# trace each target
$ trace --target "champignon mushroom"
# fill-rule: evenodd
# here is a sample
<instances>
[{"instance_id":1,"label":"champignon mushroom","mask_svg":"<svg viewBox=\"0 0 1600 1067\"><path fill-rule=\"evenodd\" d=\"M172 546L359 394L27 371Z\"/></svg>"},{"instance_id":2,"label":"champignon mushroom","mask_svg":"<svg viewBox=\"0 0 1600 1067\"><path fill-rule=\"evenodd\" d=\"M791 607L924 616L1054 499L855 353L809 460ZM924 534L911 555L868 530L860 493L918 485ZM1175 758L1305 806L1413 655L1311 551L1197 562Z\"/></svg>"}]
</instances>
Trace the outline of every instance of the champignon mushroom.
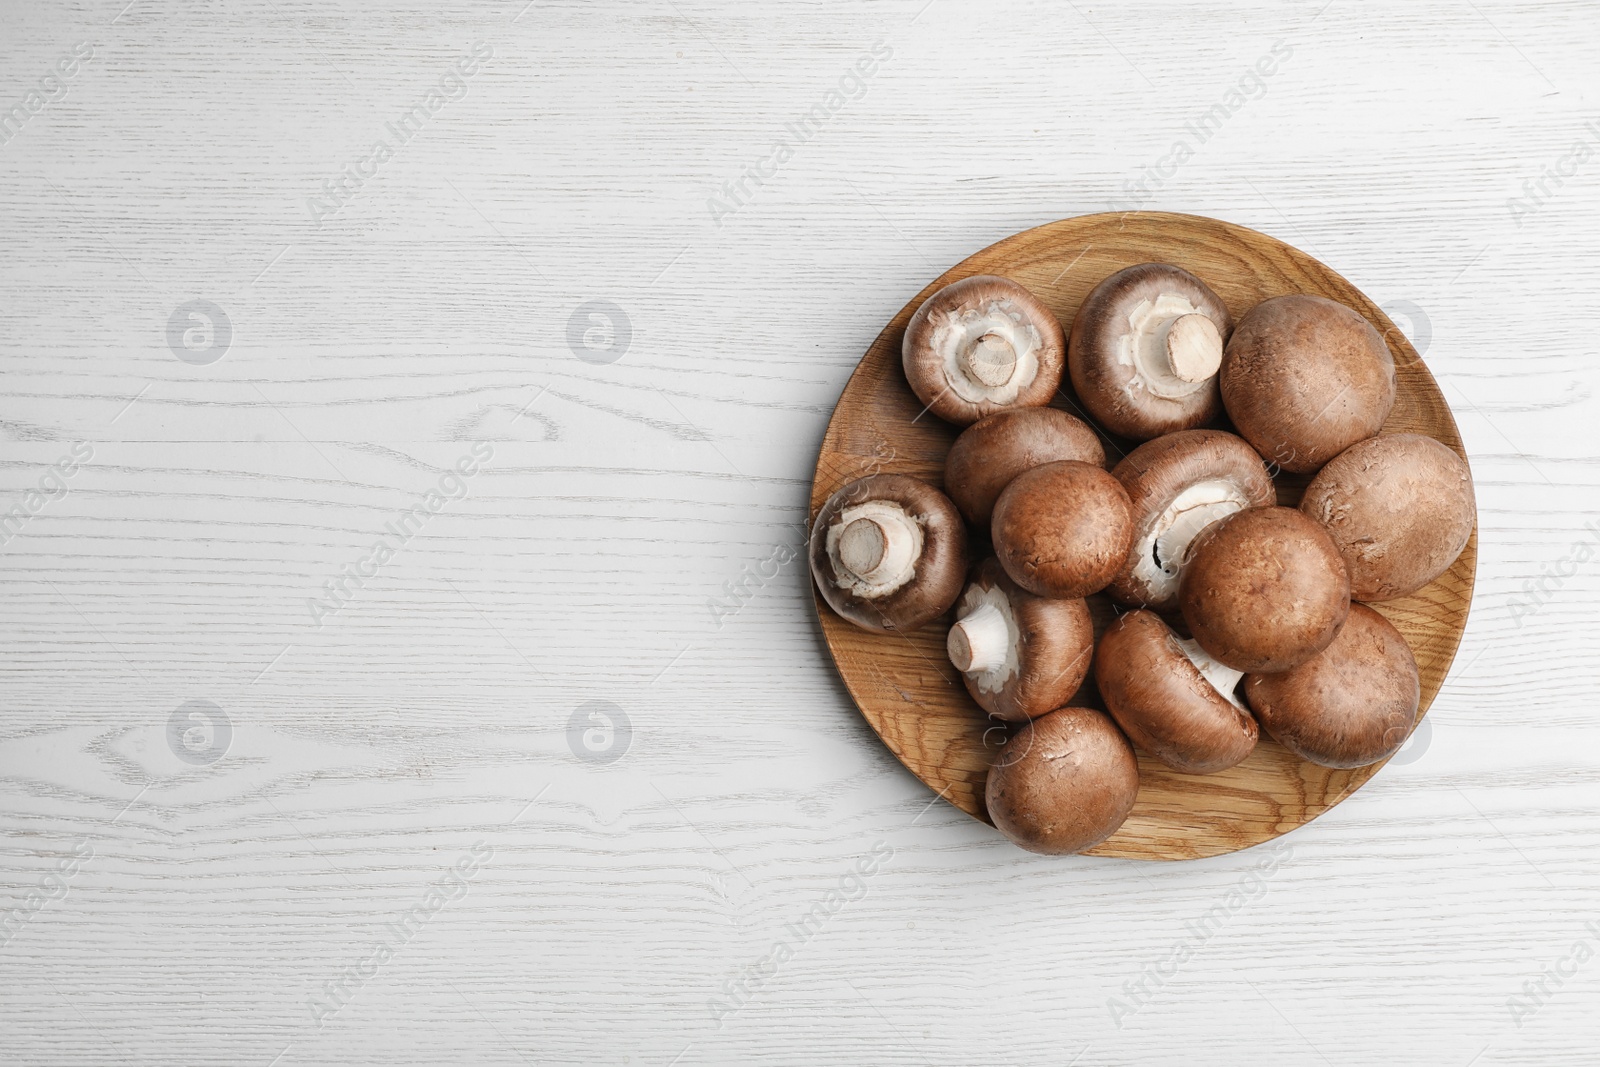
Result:
<instances>
[{"instance_id":1,"label":"champignon mushroom","mask_svg":"<svg viewBox=\"0 0 1600 1067\"><path fill-rule=\"evenodd\" d=\"M1077 417L1052 407L1012 409L989 416L963 430L951 447L946 459L945 486L949 495L970 522L981 527L988 527L996 499L1014 476L1043 463L1071 459L1103 467L1105 451L1095 431Z\"/></svg>"},{"instance_id":2,"label":"champignon mushroom","mask_svg":"<svg viewBox=\"0 0 1600 1067\"><path fill-rule=\"evenodd\" d=\"M1139 440L1206 424L1222 410L1216 376L1233 322L1222 300L1195 275L1167 263L1145 263L1126 268L1101 281L1083 302L1073 322L1068 347L1068 368L1074 388L1088 412L1110 432Z\"/></svg>"},{"instance_id":3,"label":"champignon mushroom","mask_svg":"<svg viewBox=\"0 0 1600 1067\"><path fill-rule=\"evenodd\" d=\"M1309 660L1283 673L1246 675L1244 689L1249 704L1272 737L1300 757L1329 768L1351 768L1369 765L1392 756L1404 743L1416 721L1420 694L1418 669L1413 654L1400 632L1376 610L1354 603L1344 626L1331 645Z\"/></svg>"},{"instance_id":4,"label":"champignon mushroom","mask_svg":"<svg viewBox=\"0 0 1600 1067\"><path fill-rule=\"evenodd\" d=\"M1178 638L1156 614L1139 609L1120 616L1103 635L1094 658L1097 688L1117 723L1136 745L1179 772L1207 775L1235 765L1248 756L1257 743L1258 727L1234 692L1243 674L1211 658L1195 641Z\"/></svg>"},{"instance_id":5,"label":"champignon mushroom","mask_svg":"<svg viewBox=\"0 0 1600 1067\"><path fill-rule=\"evenodd\" d=\"M1081 684L1090 669L1094 645L1093 628L1088 607L1083 599L1066 600L1037 597L1015 585L992 557L978 565L956 608L957 619L947 637L947 651L952 664L962 673L967 689L977 703L992 716L1007 721L1024 721L1065 705Z\"/></svg>"},{"instance_id":6,"label":"champignon mushroom","mask_svg":"<svg viewBox=\"0 0 1600 1067\"><path fill-rule=\"evenodd\" d=\"M934 415L963 427L1004 409L1047 405L1059 387L1063 366L1064 333L1054 313L1022 285L1000 276L978 275L959 280L935 292L915 311L905 330L902 349L904 371L912 389Z\"/></svg>"},{"instance_id":7,"label":"champignon mushroom","mask_svg":"<svg viewBox=\"0 0 1600 1067\"><path fill-rule=\"evenodd\" d=\"M1114 723L1100 711L1068 706L1031 721L1005 742L988 773L985 792L988 812L996 827L1021 848L1044 854L1079 853L1101 843L1121 826L1135 803L1139 785L1137 762L1132 747Z\"/></svg>"},{"instance_id":8,"label":"champignon mushroom","mask_svg":"<svg viewBox=\"0 0 1600 1067\"><path fill-rule=\"evenodd\" d=\"M1183 618L1201 647L1220 662L1245 673L1286 671L1321 651L1334 639L1349 610L1349 583L1341 557L1325 530L1298 511L1281 506L1243 510L1203 531L1193 543L1180 579L1179 600Z\"/></svg>"},{"instance_id":9,"label":"champignon mushroom","mask_svg":"<svg viewBox=\"0 0 1600 1067\"><path fill-rule=\"evenodd\" d=\"M1108 591L1118 601L1166 612L1177 608L1179 578L1192 540L1211 524L1246 508L1268 506L1275 502L1274 486L1260 457L1243 439L1218 430L1185 430L1161 437L1135 448L1111 471L1130 497L1134 530L1130 551Z\"/></svg>"},{"instance_id":10,"label":"champignon mushroom","mask_svg":"<svg viewBox=\"0 0 1600 1067\"><path fill-rule=\"evenodd\" d=\"M991 535L996 555L1009 578L1036 596L1075 600L1106 587L1125 561L1132 533L1129 497L1119 482L1100 467L1067 459L1040 465L1017 475L1000 495L992 512Z\"/></svg>"},{"instance_id":11,"label":"champignon mushroom","mask_svg":"<svg viewBox=\"0 0 1600 1067\"><path fill-rule=\"evenodd\" d=\"M1469 468L1458 454L1434 438L1414 433L1374 437L1354 444L1325 465L1307 487L1299 508L1327 529L1344 560L1350 576L1352 598L1363 601L1383 601L1403 596L1422 588L1449 568L1468 542L1475 520L1475 497Z\"/></svg>"},{"instance_id":12,"label":"champignon mushroom","mask_svg":"<svg viewBox=\"0 0 1600 1067\"><path fill-rule=\"evenodd\" d=\"M1268 461L1290 472L1311 473L1355 442L1377 434L1394 405L1396 386L1394 361L1379 332L1352 308L1322 297L1294 294L1264 300L1242 318L1227 345L1220 372L1221 394L1227 412L1242 436Z\"/></svg>"},{"instance_id":13,"label":"champignon mushroom","mask_svg":"<svg viewBox=\"0 0 1600 1067\"><path fill-rule=\"evenodd\" d=\"M966 565L966 532L958 511L945 495L923 481L906 475L878 474L848 483L829 497L814 519L810 539L810 558L813 577L824 599L843 618L869 631L911 632L947 612L961 592Z\"/></svg>"}]
</instances>

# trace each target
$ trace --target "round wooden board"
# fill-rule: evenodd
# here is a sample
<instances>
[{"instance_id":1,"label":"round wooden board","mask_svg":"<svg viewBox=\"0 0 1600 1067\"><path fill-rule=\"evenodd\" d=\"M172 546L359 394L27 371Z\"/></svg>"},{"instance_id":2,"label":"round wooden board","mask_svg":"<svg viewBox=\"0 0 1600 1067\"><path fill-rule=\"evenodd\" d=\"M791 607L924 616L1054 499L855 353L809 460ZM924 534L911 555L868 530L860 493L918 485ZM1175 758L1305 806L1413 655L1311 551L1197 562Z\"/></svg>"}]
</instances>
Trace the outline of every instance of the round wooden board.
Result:
<instances>
[{"instance_id":1,"label":"round wooden board","mask_svg":"<svg viewBox=\"0 0 1600 1067\"><path fill-rule=\"evenodd\" d=\"M977 253L936 279L896 314L868 350L842 393L822 444L811 494L811 516L840 485L877 472L910 474L942 486L944 459L957 430L923 411L900 370L902 331L913 312L933 291L973 274L997 274L1017 280L1048 304L1068 331L1081 301L1098 281L1125 266L1148 261L1170 262L1197 274L1219 294L1236 320L1264 298L1291 293L1319 294L1357 309L1384 333L1398 367L1398 398L1383 433L1428 433L1466 458L1455 422L1437 384L1401 331L1353 285L1311 256L1261 233L1213 219L1168 213L1098 214L1063 220L1014 235ZM910 635L870 634L840 619L817 597L816 603L826 641L844 682L863 715L897 758L934 791L970 815L986 822L983 780L1004 733L970 698L944 652L948 623L942 620ZM1228 853L1274 838L1306 823L1350 795L1383 765L1337 771L1301 761L1265 737L1247 761L1223 773L1201 777L1178 774L1140 752L1141 791L1136 806L1121 829L1089 854L1142 859L1189 859ZM1451 570L1413 596L1375 606L1408 638L1420 670L1422 712L1427 710L1448 672L1467 619L1477 559L1477 529ZM1279 503L1297 505L1306 479L1279 476ZM1104 708L1090 680L1071 703ZM1097 633L1113 615L1108 601L1093 597ZM1127 441L1107 439L1108 467L1133 446ZM1055 405L1082 415L1065 379Z\"/></svg>"}]
</instances>

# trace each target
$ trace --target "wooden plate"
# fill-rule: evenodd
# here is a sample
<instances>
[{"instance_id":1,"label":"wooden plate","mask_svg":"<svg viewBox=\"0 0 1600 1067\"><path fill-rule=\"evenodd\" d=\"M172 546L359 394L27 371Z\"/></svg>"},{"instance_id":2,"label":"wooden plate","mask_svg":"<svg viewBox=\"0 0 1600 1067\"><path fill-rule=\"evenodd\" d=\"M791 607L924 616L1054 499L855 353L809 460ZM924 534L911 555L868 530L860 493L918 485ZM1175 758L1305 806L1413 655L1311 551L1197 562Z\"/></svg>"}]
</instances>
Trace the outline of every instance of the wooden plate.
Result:
<instances>
[{"instance_id":1,"label":"wooden plate","mask_svg":"<svg viewBox=\"0 0 1600 1067\"><path fill-rule=\"evenodd\" d=\"M1115 270L1144 261L1170 262L1197 274L1219 294L1236 320L1260 300L1290 292L1323 295L1359 310L1384 333L1398 368L1397 404L1383 431L1431 434L1465 457L1457 427L1437 384L1401 331L1353 285L1309 255L1259 232L1199 216L1141 212L1080 216L1019 233L977 253L936 279L895 315L866 353L844 390L822 444L811 494L811 516L840 485L874 472L906 473L941 486L945 456L957 430L926 413L904 380L900 358L903 329L915 309L934 291L965 276L994 273L1019 281L1051 307L1067 330L1088 290ZM840 619L817 597L817 611L835 663L860 711L897 758L931 788L971 816L987 822L983 787L988 766L1005 734L969 697L944 652L948 623L941 621L910 635L873 635ZM1339 803L1374 775L1381 765L1337 771L1301 761L1265 737L1249 759L1226 772L1207 776L1180 775L1141 753L1139 800L1123 827L1089 854L1144 859L1189 859L1228 853L1283 835ZM1417 657L1425 713L1446 675L1466 623L1478 555L1476 528L1465 550L1447 573L1413 596L1375 606L1403 632ZM1279 503L1297 505L1306 479L1279 476ZM1072 703L1104 708L1089 682ZM1109 604L1091 597L1099 629L1111 616ZM1111 439L1106 447L1112 464L1131 443ZM1055 405L1078 410L1065 380Z\"/></svg>"}]
</instances>

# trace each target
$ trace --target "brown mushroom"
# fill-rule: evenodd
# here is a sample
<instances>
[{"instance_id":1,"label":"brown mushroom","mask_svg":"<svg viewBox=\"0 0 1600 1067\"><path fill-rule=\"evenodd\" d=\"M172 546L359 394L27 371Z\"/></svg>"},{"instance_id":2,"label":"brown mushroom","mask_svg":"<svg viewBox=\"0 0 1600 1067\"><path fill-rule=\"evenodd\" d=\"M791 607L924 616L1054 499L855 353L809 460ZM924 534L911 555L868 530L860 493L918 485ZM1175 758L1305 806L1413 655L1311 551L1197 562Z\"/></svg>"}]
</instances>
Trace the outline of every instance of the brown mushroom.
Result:
<instances>
[{"instance_id":1,"label":"brown mushroom","mask_svg":"<svg viewBox=\"0 0 1600 1067\"><path fill-rule=\"evenodd\" d=\"M1090 668L1094 646L1093 627L1086 601L1040 598L1027 592L1008 579L997 561L991 558L978 565L956 608L957 619L947 637L947 652L974 700L994 718L1021 722L1065 705L1084 680Z\"/></svg>"},{"instance_id":2,"label":"brown mushroom","mask_svg":"<svg viewBox=\"0 0 1600 1067\"><path fill-rule=\"evenodd\" d=\"M1243 692L1262 725L1273 738L1300 757L1323 766L1339 768L1363 767L1392 756L1405 742L1416 721L1420 694L1418 669L1413 654L1400 632L1376 610L1354 603L1344 626L1331 645L1309 660L1283 673L1246 675Z\"/></svg>"},{"instance_id":3,"label":"brown mushroom","mask_svg":"<svg viewBox=\"0 0 1600 1067\"><path fill-rule=\"evenodd\" d=\"M988 773L985 790L988 813L997 828L1021 848L1044 854L1066 854L1086 851L1107 838L1121 826L1136 801L1139 784L1137 761L1130 743L1106 715L1088 708L1066 707L1030 721L1005 742Z\"/></svg>"},{"instance_id":4,"label":"brown mushroom","mask_svg":"<svg viewBox=\"0 0 1600 1067\"><path fill-rule=\"evenodd\" d=\"M1076 460L1102 467L1105 461L1105 451L1096 432L1079 418L1052 407L1014 409L989 416L963 430L951 447L945 463L945 489L969 522L981 527L989 526L995 501L1003 489L1017 475L1032 467L1058 460Z\"/></svg>"},{"instance_id":5,"label":"brown mushroom","mask_svg":"<svg viewBox=\"0 0 1600 1067\"><path fill-rule=\"evenodd\" d=\"M1352 598L1362 601L1382 601L1404 596L1428 584L1449 568L1467 544L1475 521L1475 499L1470 471L1461 456L1434 438L1415 433L1375 437L1354 444L1325 465L1312 480L1301 501L1301 511L1326 527L1344 560L1350 576Z\"/></svg>"},{"instance_id":6,"label":"brown mushroom","mask_svg":"<svg viewBox=\"0 0 1600 1067\"><path fill-rule=\"evenodd\" d=\"M976 275L953 283L935 292L916 310L906 328L902 348L903 367L910 387L935 416L963 426L1008 408L1044 406L1058 390L1063 368L1064 333L1054 313L1022 285L1000 276Z\"/></svg>"},{"instance_id":7,"label":"brown mushroom","mask_svg":"<svg viewBox=\"0 0 1600 1067\"><path fill-rule=\"evenodd\" d=\"M1168 263L1144 263L1120 270L1098 284L1081 305L1072 325L1068 348L1068 368L1074 388L1088 412L1108 431L1138 440L1206 424L1220 415L1221 407L1216 375L1233 322L1222 300L1196 276Z\"/></svg>"},{"instance_id":8,"label":"brown mushroom","mask_svg":"<svg viewBox=\"0 0 1600 1067\"><path fill-rule=\"evenodd\" d=\"M1047 463L1024 472L1011 481L996 502L991 522L991 535L996 555L1008 576L1021 587L1039 596L1074 600L1104 588L1124 563L1133 531L1128 496L1119 482L1098 466L1069 460Z\"/></svg>"},{"instance_id":9,"label":"brown mushroom","mask_svg":"<svg viewBox=\"0 0 1600 1067\"><path fill-rule=\"evenodd\" d=\"M947 612L960 594L966 567L966 532L958 511L945 495L923 481L906 475L878 474L849 483L830 496L814 518L810 540L810 559L813 576L821 595L840 616L873 632L915 630Z\"/></svg>"},{"instance_id":10,"label":"brown mushroom","mask_svg":"<svg viewBox=\"0 0 1600 1067\"><path fill-rule=\"evenodd\" d=\"M1234 692L1243 674L1211 658L1195 641L1178 638L1156 614L1141 610L1124 613L1104 634L1095 655L1095 679L1101 695L1117 723L1136 745L1179 772L1207 775L1233 766L1247 757L1256 745L1259 729Z\"/></svg>"},{"instance_id":11,"label":"brown mushroom","mask_svg":"<svg viewBox=\"0 0 1600 1067\"><path fill-rule=\"evenodd\" d=\"M1130 550L1119 573L1110 584L1109 593L1120 602L1169 612L1177 608L1179 579L1192 540L1211 524L1249 507L1269 506L1275 502L1274 486L1260 457L1244 440L1220 430L1183 430L1145 443L1126 456L1111 472L1129 494L1134 531Z\"/></svg>"},{"instance_id":12,"label":"brown mushroom","mask_svg":"<svg viewBox=\"0 0 1600 1067\"><path fill-rule=\"evenodd\" d=\"M1295 294L1264 300L1242 318L1228 343L1220 371L1221 394L1226 410L1240 433L1266 460L1288 471L1310 474L1353 443L1377 434L1394 405L1396 385L1393 359L1379 332L1355 310L1323 297Z\"/></svg>"},{"instance_id":13,"label":"brown mushroom","mask_svg":"<svg viewBox=\"0 0 1600 1067\"><path fill-rule=\"evenodd\" d=\"M1341 557L1325 530L1298 511L1281 506L1244 510L1209 527L1194 541L1180 579L1179 602L1183 617L1199 646L1222 663L1244 672L1273 672L1289 670L1329 646L1349 610L1349 584Z\"/></svg>"}]
</instances>

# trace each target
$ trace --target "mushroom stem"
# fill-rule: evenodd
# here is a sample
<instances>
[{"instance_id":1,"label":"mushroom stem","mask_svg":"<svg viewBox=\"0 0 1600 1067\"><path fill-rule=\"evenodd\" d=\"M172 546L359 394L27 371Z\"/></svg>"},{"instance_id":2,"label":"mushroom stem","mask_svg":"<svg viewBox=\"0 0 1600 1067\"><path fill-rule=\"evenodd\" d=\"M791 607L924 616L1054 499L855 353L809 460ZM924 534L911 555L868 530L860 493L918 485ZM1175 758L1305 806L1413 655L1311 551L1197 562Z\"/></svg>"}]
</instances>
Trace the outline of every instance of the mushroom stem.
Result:
<instances>
[{"instance_id":1,"label":"mushroom stem","mask_svg":"<svg viewBox=\"0 0 1600 1067\"><path fill-rule=\"evenodd\" d=\"M845 568L862 581L871 585L889 584L911 572L918 549L917 540L908 518L902 514L891 517L863 517L850 522L841 533L838 544L839 559Z\"/></svg>"},{"instance_id":2,"label":"mushroom stem","mask_svg":"<svg viewBox=\"0 0 1600 1067\"><path fill-rule=\"evenodd\" d=\"M1165 348L1168 366L1172 374L1180 380L1191 383L1203 381L1217 374L1224 349L1221 334L1214 322L1204 313L1192 313L1179 316L1170 323L1166 333Z\"/></svg>"},{"instance_id":3,"label":"mushroom stem","mask_svg":"<svg viewBox=\"0 0 1600 1067\"><path fill-rule=\"evenodd\" d=\"M986 387L995 388L1007 384L1016 372L1017 355L1014 347L1007 339L995 333L986 333L961 355L962 369L972 378Z\"/></svg>"},{"instance_id":4,"label":"mushroom stem","mask_svg":"<svg viewBox=\"0 0 1600 1067\"><path fill-rule=\"evenodd\" d=\"M984 602L971 613L958 620L952 627L947 638L947 651L952 664L961 672L971 674L984 674L994 670L1006 663L1009 640L1009 630L1004 615L993 603Z\"/></svg>"},{"instance_id":5,"label":"mushroom stem","mask_svg":"<svg viewBox=\"0 0 1600 1067\"><path fill-rule=\"evenodd\" d=\"M1182 651L1204 678L1218 693L1235 706L1244 708L1236 691L1245 672L1235 670L1212 657L1193 639L1174 638Z\"/></svg>"}]
</instances>

